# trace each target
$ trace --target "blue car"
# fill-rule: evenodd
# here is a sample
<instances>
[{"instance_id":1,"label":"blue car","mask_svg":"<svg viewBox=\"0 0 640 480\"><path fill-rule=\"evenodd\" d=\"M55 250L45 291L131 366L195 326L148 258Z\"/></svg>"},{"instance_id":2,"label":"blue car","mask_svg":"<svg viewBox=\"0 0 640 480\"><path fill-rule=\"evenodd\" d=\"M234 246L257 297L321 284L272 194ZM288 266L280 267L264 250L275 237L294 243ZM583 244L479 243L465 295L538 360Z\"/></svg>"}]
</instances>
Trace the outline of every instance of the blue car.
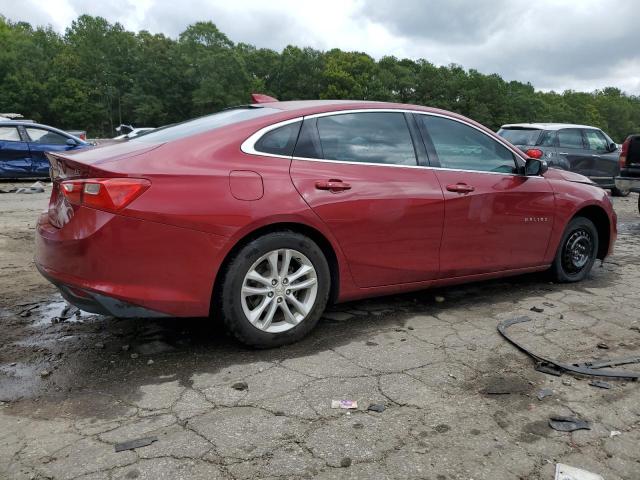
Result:
<instances>
[{"instance_id":1,"label":"blue car","mask_svg":"<svg viewBox=\"0 0 640 480\"><path fill-rule=\"evenodd\" d=\"M35 123L20 121L0 121L0 178L26 178L49 177L49 163L44 152L68 151L89 147L91 144L61 130L48 126Z\"/></svg>"}]
</instances>

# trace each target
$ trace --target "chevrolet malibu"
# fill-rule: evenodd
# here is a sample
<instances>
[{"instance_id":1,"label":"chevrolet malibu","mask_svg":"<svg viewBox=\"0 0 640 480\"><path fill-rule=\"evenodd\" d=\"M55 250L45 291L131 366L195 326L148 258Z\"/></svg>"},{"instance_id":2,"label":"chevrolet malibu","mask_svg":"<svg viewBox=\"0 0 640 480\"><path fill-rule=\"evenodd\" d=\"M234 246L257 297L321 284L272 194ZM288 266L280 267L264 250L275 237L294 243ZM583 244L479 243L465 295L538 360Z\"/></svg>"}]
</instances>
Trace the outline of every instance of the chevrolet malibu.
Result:
<instances>
[{"instance_id":1,"label":"chevrolet malibu","mask_svg":"<svg viewBox=\"0 0 640 480\"><path fill-rule=\"evenodd\" d=\"M258 95L255 103L159 129L123 143L77 152L49 153L54 186L48 210L38 219L36 263L41 273L61 290L63 297L83 310L121 317L210 317L221 320L239 341L255 347L272 347L299 340L315 326L328 303L545 270L562 283L583 280L597 258L602 259L612 250L616 237L616 216L606 193L580 174L547 168L542 160L527 158L524 153L486 128L458 114L420 106L354 101L281 101Z\"/></svg>"}]
</instances>

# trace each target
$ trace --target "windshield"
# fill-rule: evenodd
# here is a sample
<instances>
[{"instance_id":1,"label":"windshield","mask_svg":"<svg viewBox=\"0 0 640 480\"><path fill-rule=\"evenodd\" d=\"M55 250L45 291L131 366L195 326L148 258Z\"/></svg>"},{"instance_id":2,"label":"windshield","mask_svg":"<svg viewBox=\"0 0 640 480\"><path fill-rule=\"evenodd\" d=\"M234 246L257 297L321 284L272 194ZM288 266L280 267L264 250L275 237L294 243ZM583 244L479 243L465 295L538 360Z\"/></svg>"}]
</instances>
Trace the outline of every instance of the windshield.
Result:
<instances>
[{"instance_id":1,"label":"windshield","mask_svg":"<svg viewBox=\"0 0 640 480\"><path fill-rule=\"evenodd\" d=\"M179 123L166 126L142 133L130 139L130 141L150 143L161 143L179 139L194 135L229 125L279 112L280 110L266 107L246 106L231 109Z\"/></svg>"},{"instance_id":2,"label":"windshield","mask_svg":"<svg viewBox=\"0 0 640 480\"><path fill-rule=\"evenodd\" d=\"M514 145L523 145L532 146L536 145L542 131L537 129L528 129L520 128L516 129L512 128L506 129L499 129L498 134Z\"/></svg>"}]
</instances>

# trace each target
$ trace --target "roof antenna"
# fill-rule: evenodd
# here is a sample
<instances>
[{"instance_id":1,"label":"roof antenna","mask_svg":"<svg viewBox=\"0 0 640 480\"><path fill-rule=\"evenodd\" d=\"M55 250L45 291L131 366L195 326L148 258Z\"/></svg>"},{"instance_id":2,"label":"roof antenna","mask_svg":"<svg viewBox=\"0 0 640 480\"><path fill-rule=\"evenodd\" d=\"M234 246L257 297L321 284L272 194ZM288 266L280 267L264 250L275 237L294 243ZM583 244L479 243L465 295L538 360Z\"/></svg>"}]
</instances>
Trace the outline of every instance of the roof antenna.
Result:
<instances>
[{"instance_id":1,"label":"roof antenna","mask_svg":"<svg viewBox=\"0 0 640 480\"><path fill-rule=\"evenodd\" d=\"M251 96L253 105L254 104L269 103L274 102L278 102L278 99L264 94L258 93L252 93Z\"/></svg>"}]
</instances>

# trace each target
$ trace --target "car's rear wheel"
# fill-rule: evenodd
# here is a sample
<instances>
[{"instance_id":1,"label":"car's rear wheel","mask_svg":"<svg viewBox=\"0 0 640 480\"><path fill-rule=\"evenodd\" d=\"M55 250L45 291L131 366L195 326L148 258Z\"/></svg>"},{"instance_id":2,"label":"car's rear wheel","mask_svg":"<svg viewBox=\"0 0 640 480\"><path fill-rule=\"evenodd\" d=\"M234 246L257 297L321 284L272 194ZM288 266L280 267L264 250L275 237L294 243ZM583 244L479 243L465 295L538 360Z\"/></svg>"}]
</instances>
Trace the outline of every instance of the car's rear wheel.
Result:
<instances>
[{"instance_id":1,"label":"car's rear wheel","mask_svg":"<svg viewBox=\"0 0 640 480\"><path fill-rule=\"evenodd\" d=\"M588 275L596 259L599 242L597 230L592 221L584 217L575 217L568 224L562 238L552 266L552 271L557 281L562 282L574 282L582 280Z\"/></svg>"},{"instance_id":2,"label":"car's rear wheel","mask_svg":"<svg viewBox=\"0 0 640 480\"><path fill-rule=\"evenodd\" d=\"M306 236L293 232L273 232L252 241L242 248L229 263L223 282L220 299L223 319L227 328L240 342L253 347L266 348L281 346L301 339L315 327L327 304L330 288L330 271L326 258L318 245Z\"/></svg>"}]
</instances>

